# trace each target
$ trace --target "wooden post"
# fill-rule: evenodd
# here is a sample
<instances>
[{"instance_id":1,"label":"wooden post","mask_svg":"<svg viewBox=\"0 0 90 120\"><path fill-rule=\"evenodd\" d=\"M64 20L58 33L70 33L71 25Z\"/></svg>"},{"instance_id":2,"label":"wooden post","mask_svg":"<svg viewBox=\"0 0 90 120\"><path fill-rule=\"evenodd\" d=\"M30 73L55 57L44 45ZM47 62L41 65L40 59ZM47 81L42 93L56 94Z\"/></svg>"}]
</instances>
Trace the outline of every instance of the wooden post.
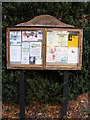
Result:
<instances>
[{"instance_id":1,"label":"wooden post","mask_svg":"<svg viewBox=\"0 0 90 120\"><path fill-rule=\"evenodd\" d=\"M20 81L19 86L20 96L19 94L20 98L20 100L19 98L20 102L20 119L25 119L25 106L24 93L24 75L23 71L20 71L20 79L19 83Z\"/></svg>"},{"instance_id":2,"label":"wooden post","mask_svg":"<svg viewBox=\"0 0 90 120\"><path fill-rule=\"evenodd\" d=\"M62 106L62 111L60 112L62 112L61 116L62 120L64 119L64 118L67 114L67 110L68 98L69 84L68 82L69 78L69 71L65 71L64 74L64 79L63 84L64 82L63 91L63 96L64 100Z\"/></svg>"}]
</instances>

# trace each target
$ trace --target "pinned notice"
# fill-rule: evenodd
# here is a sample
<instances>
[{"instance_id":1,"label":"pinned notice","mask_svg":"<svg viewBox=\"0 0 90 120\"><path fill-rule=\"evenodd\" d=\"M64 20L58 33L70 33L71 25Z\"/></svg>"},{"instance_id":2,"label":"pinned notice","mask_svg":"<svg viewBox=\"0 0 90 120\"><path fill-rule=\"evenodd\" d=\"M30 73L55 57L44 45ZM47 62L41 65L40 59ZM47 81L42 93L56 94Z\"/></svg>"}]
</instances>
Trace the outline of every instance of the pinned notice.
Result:
<instances>
[{"instance_id":1,"label":"pinned notice","mask_svg":"<svg viewBox=\"0 0 90 120\"><path fill-rule=\"evenodd\" d=\"M21 45L21 31L10 31L10 45Z\"/></svg>"},{"instance_id":2,"label":"pinned notice","mask_svg":"<svg viewBox=\"0 0 90 120\"><path fill-rule=\"evenodd\" d=\"M10 63L20 63L21 61L21 46L10 46Z\"/></svg>"},{"instance_id":3,"label":"pinned notice","mask_svg":"<svg viewBox=\"0 0 90 120\"><path fill-rule=\"evenodd\" d=\"M36 57L40 57L41 59L41 53L42 43L40 42L31 42L30 45L30 56Z\"/></svg>"},{"instance_id":4,"label":"pinned notice","mask_svg":"<svg viewBox=\"0 0 90 120\"><path fill-rule=\"evenodd\" d=\"M68 48L66 47L56 47L56 62L65 63L67 63L68 55Z\"/></svg>"},{"instance_id":5,"label":"pinned notice","mask_svg":"<svg viewBox=\"0 0 90 120\"><path fill-rule=\"evenodd\" d=\"M68 63L78 63L79 59L79 57L78 53L79 51L77 47L76 48L72 47L71 47L69 48L68 49Z\"/></svg>"},{"instance_id":6,"label":"pinned notice","mask_svg":"<svg viewBox=\"0 0 90 120\"><path fill-rule=\"evenodd\" d=\"M54 31L49 31L51 32L47 32L47 46L55 46L56 42L56 32Z\"/></svg>"},{"instance_id":7,"label":"pinned notice","mask_svg":"<svg viewBox=\"0 0 90 120\"><path fill-rule=\"evenodd\" d=\"M67 46L67 31L57 31L56 34L56 46L60 46L63 47Z\"/></svg>"},{"instance_id":8,"label":"pinned notice","mask_svg":"<svg viewBox=\"0 0 90 120\"><path fill-rule=\"evenodd\" d=\"M70 32L68 35L68 47L78 47L78 37L79 39L78 34L79 33L75 32L77 33L73 32Z\"/></svg>"}]
</instances>

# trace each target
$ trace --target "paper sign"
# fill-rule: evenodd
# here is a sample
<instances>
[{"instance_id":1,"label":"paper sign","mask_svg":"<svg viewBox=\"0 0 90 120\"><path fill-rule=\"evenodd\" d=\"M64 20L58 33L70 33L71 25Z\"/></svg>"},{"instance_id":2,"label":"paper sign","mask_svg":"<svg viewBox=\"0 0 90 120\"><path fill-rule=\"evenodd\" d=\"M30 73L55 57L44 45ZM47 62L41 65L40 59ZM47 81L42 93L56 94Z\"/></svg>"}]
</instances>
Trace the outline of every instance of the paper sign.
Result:
<instances>
[{"instance_id":1,"label":"paper sign","mask_svg":"<svg viewBox=\"0 0 90 120\"><path fill-rule=\"evenodd\" d=\"M10 63L20 63L21 61L21 46L10 46Z\"/></svg>"},{"instance_id":2,"label":"paper sign","mask_svg":"<svg viewBox=\"0 0 90 120\"><path fill-rule=\"evenodd\" d=\"M64 47L67 46L67 31L51 31L49 32L48 30L47 35L47 46L60 46Z\"/></svg>"},{"instance_id":3,"label":"paper sign","mask_svg":"<svg viewBox=\"0 0 90 120\"><path fill-rule=\"evenodd\" d=\"M70 33L68 34L68 47L78 47L78 39L79 39L79 37L78 34L74 34L75 32L74 33ZM77 32L76 32L77 33Z\"/></svg>"},{"instance_id":4,"label":"paper sign","mask_svg":"<svg viewBox=\"0 0 90 120\"><path fill-rule=\"evenodd\" d=\"M43 32L39 30L37 31L22 31L22 41L36 41L44 39L43 38Z\"/></svg>"},{"instance_id":5,"label":"paper sign","mask_svg":"<svg viewBox=\"0 0 90 120\"><path fill-rule=\"evenodd\" d=\"M29 64L29 53L23 53L22 56L21 64Z\"/></svg>"},{"instance_id":6,"label":"paper sign","mask_svg":"<svg viewBox=\"0 0 90 120\"><path fill-rule=\"evenodd\" d=\"M56 46L60 46L63 47L67 46L67 31L57 31L56 34Z\"/></svg>"},{"instance_id":7,"label":"paper sign","mask_svg":"<svg viewBox=\"0 0 90 120\"><path fill-rule=\"evenodd\" d=\"M29 63L31 64L35 64L35 57L30 56L29 59Z\"/></svg>"},{"instance_id":8,"label":"paper sign","mask_svg":"<svg viewBox=\"0 0 90 120\"><path fill-rule=\"evenodd\" d=\"M37 32L35 31L22 31L22 41L37 41L38 40L37 37Z\"/></svg>"},{"instance_id":9,"label":"paper sign","mask_svg":"<svg viewBox=\"0 0 90 120\"><path fill-rule=\"evenodd\" d=\"M30 42L22 42L22 54L25 53L30 53Z\"/></svg>"},{"instance_id":10,"label":"paper sign","mask_svg":"<svg viewBox=\"0 0 90 120\"><path fill-rule=\"evenodd\" d=\"M55 62L56 58L56 47L47 47L47 56L46 61L49 62Z\"/></svg>"},{"instance_id":11,"label":"paper sign","mask_svg":"<svg viewBox=\"0 0 90 120\"><path fill-rule=\"evenodd\" d=\"M47 35L47 46L55 46L56 44L56 32L55 31L51 31L49 32L48 30Z\"/></svg>"},{"instance_id":12,"label":"paper sign","mask_svg":"<svg viewBox=\"0 0 90 120\"><path fill-rule=\"evenodd\" d=\"M56 47L56 62L65 63L67 63L68 55L68 48L66 47Z\"/></svg>"},{"instance_id":13,"label":"paper sign","mask_svg":"<svg viewBox=\"0 0 90 120\"><path fill-rule=\"evenodd\" d=\"M78 55L79 51L78 48L73 47L69 47L71 48L68 48L68 63L78 63L79 61L79 53Z\"/></svg>"},{"instance_id":14,"label":"paper sign","mask_svg":"<svg viewBox=\"0 0 90 120\"><path fill-rule=\"evenodd\" d=\"M42 58L38 57L35 57L35 64L42 64Z\"/></svg>"},{"instance_id":15,"label":"paper sign","mask_svg":"<svg viewBox=\"0 0 90 120\"><path fill-rule=\"evenodd\" d=\"M10 31L10 45L21 45L21 31Z\"/></svg>"},{"instance_id":16,"label":"paper sign","mask_svg":"<svg viewBox=\"0 0 90 120\"><path fill-rule=\"evenodd\" d=\"M43 31L39 30L37 32L37 39L39 40L43 40Z\"/></svg>"},{"instance_id":17,"label":"paper sign","mask_svg":"<svg viewBox=\"0 0 90 120\"><path fill-rule=\"evenodd\" d=\"M40 57L41 59L41 55L42 43L40 42L30 42L30 56L34 57L32 56L36 57Z\"/></svg>"}]
</instances>

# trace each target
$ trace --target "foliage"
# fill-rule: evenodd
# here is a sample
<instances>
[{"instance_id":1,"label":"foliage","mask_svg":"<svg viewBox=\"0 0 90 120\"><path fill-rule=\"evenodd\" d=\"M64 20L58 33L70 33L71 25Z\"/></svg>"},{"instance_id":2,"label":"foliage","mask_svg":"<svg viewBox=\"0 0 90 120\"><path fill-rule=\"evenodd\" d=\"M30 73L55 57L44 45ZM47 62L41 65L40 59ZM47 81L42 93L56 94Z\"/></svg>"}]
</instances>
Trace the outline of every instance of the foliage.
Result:
<instances>
[{"instance_id":1,"label":"foliage","mask_svg":"<svg viewBox=\"0 0 90 120\"><path fill-rule=\"evenodd\" d=\"M34 100L40 101L42 104L46 104L47 103L52 104L56 103L56 100L58 103L62 102L62 94L61 93L62 85L57 82L55 83L53 83L47 80L47 79L43 81L44 80L40 80L38 83L38 81L33 79L33 81L30 79L27 80L27 86L26 84L27 88L26 95L27 96L26 103L29 103L31 99Z\"/></svg>"},{"instance_id":2,"label":"foliage","mask_svg":"<svg viewBox=\"0 0 90 120\"><path fill-rule=\"evenodd\" d=\"M6 67L6 39L5 35L7 25L8 26L13 26L19 23L25 22L30 20L36 16L43 14L49 14L57 18L63 22L73 25L76 27L80 27L83 28L84 32L83 49L83 53L82 70L80 71L70 71L70 75L69 84L70 85L69 90L69 98L73 99L74 98L78 96L80 94L88 91L87 85L88 83L88 72L89 59L88 61L90 51L89 44L90 34L89 36L90 30L90 24L88 21L90 20L89 18L90 14L89 13L90 3L70 3L72 2L67 3L63 2L58 3L52 2L54 3L45 2L47 3L39 2L41 3L34 2L36 3L27 3L21 2L15 3L17 2L13 3L3 3L2 6L2 32L3 32L2 36L3 60L3 101L9 102L10 103L14 101L15 103L18 101L19 91L18 87L19 85L19 71L7 70ZM62 96L63 76L63 72L65 71L25 71L25 88L26 102L30 104L30 100L34 99L45 103L47 102L53 104L53 103L57 103L62 101Z\"/></svg>"}]
</instances>

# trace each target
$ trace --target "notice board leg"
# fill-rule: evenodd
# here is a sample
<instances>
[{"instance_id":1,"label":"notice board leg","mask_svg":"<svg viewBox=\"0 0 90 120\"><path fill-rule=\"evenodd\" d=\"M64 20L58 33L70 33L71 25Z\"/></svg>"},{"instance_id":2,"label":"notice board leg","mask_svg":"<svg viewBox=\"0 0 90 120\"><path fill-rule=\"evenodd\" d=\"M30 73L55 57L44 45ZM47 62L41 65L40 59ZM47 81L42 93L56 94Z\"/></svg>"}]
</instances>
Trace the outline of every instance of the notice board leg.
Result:
<instances>
[{"instance_id":1,"label":"notice board leg","mask_svg":"<svg viewBox=\"0 0 90 120\"><path fill-rule=\"evenodd\" d=\"M69 84L68 82L69 78L69 71L65 71L64 74L64 78L63 85L64 83L63 90L63 98L64 100L62 106L61 116L62 120L63 120L67 113L67 110L68 98Z\"/></svg>"},{"instance_id":2,"label":"notice board leg","mask_svg":"<svg viewBox=\"0 0 90 120\"><path fill-rule=\"evenodd\" d=\"M22 70L20 73L19 89L20 93L19 91L20 96L19 94L20 97L19 99L20 101L20 119L25 119L25 106L24 93L24 74Z\"/></svg>"}]
</instances>

